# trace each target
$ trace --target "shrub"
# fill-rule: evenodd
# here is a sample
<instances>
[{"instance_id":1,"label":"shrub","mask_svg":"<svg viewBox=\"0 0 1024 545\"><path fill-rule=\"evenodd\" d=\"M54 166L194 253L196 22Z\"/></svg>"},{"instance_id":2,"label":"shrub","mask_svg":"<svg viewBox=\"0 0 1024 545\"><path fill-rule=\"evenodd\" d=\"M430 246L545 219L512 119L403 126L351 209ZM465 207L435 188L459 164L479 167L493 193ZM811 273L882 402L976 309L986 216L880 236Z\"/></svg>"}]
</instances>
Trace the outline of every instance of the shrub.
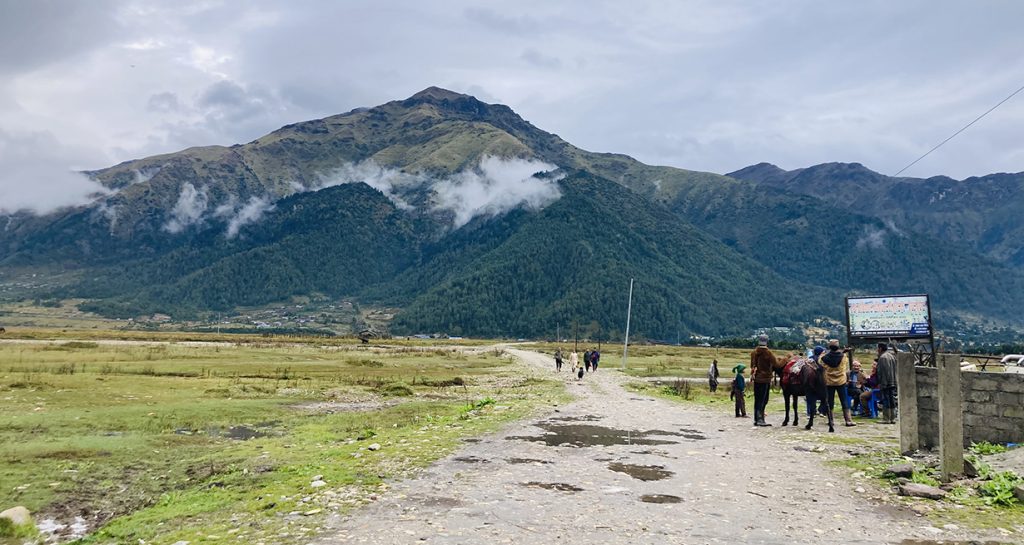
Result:
<instances>
[{"instance_id":1,"label":"shrub","mask_svg":"<svg viewBox=\"0 0 1024 545\"><path fill-rule=\"evenodd\" d=\"M1015 505L1018 501L1014 493L1015 486L1024 482L1024 478L1011 471L1004 471L993 475L991 480L982 483L979 487L979 491L984 498L985 504L992 505L1011 506Z\"/></svg>"},{"instance_id":2,"label":"shrub","mask_svg":"<svg viewBox=\"0 0 1024 545\"><path fill-rule=\"evenodd\" d=\"M381 395L389 397L405 397L414 395L412 389L407 385L403 383L387 383L378 388L377 390Z\"/></svg>"}]
</instances>

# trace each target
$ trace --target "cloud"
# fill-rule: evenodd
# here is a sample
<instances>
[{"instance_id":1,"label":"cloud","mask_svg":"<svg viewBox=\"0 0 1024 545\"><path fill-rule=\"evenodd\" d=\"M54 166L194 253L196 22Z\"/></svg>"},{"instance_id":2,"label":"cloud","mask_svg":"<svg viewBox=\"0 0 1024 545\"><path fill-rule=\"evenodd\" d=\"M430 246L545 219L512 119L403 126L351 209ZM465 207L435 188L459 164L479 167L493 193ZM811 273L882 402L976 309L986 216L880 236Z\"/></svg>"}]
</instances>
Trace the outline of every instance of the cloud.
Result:
<instances>
[{"instance_id":1,"label":"cloud","mask_svg":"<svg viewBox=\"0 0 1024 545\"><path fill-rule=\"evenodd\" d=\"M872 225L864 225L864 232L858 240L856 244L857 248L882 249L885 245L885 239L888 234L888 230L884 228L879 228Z\"/></svg>"},{"instance_id":2,"label":"cloud","mask_svg":"<svg viewBox=\"0 0 1024 545\"><path fill-rule=\"evenodd\" d=\"M431 178L421 174L409 174L396 169L383 167L371 159L355 163L348 163L325 174L320 174L320 185L316 189L351 183L364 183L384 194L399 208L405 210L410 210L414 207L404 199L404 195L411 190L421 187L431 182Z\"/></svg>"},{"instance_id":3,"label":"cloud","mask_svg":"<svg viewBox=\"0 0 1024 545\"><path fill-rule=\"evenodd\" d=\"M543 208L562 196L557 183L561 176L535 176L556 170L557 166L534 160L484 156L475 168L465 170L446 178L435 178L422 174L412 174L381 166L371 159L357 163L346 164L320 177L321 183L312 190L343 184L363 182L384 194L400 209L411 210L415 207L410 203L412 193L418 193L428 187L433 195L431 209L451 213L453 227L457 229L478 216L497 216L519 206L535 209Z\"/></svg>"},{"instance_id":4,"label":"cloud","mask_svg":"<svg viewBox=\"0 0 1024 545\"><path fill-rule=\"evenodd\" d=\"M556 166L538 161L522 159L507 159L495 157L483 157L477 169L464 171L437 183L433 187L437 200L434 208L451 211L454 215L453 227L457 229L478 216L497 216L521 205L531 209L540 209L562 197L557 182L560 177L539 177L535 175L556 170Z\"/></svg>"},{"instance_id":5,"label":"cloud","mask_svg":"<svg viewBox=\"0 0 1024 545\"><path fill-rule=\"evenodd\" d=\"M236 238L241 227L245 225L258 222L266 212L273 210L274 206L268 197L251 197L247 203L238 209L229 222L225 235L229 239Z\"/></svg>"},{"instance_id":6,"label":"cloud","mask_svg":"<svg viewBox=\"0 0 1024 545\"><path fill-rule=\"evenodd\" d=\"M36 214L46 214L61 208L87 204L110 192L104 186L77 171L76 160L89 154L88 150L73 149L62 144L49 132L38 131L10 132L0 129L0 213L11 213L21 210L26 210Z\"/></svg>"},{"instance_id":7,"label":"cloud","mask_svg":"<svg viewBox=\"0 0 1024 545\"><path fill-rule=\"evenodd\" d=\"M170 217L163 227L165 231L174 234L180 233L190 226L200 224L207 209L209 200L205 186L197 190L193 184L186 182L182 186L177 202L171 212Z\"/></svg>"}]
</instances>

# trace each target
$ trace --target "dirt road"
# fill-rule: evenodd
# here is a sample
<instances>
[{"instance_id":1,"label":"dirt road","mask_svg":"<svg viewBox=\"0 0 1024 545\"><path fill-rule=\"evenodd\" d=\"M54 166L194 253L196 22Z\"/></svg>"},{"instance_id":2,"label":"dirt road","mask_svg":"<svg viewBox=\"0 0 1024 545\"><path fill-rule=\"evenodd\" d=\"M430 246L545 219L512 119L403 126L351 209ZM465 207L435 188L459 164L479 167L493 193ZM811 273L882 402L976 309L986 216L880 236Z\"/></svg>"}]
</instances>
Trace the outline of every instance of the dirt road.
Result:
<instances>
[{"instance_id":1,"label":"dirt road","mask_svg":"<svg viewBox=\"0 0 1024 545\"><path fill-rule=\"evenodd\" d=\"M463 544L505 543L568 544L690 544L891 543L928 543L927 539L956 539L949 531L930 527L926 519L879 506L859 497L843 471L823 466L816 453L799 451L776 438L778 434L809 433L791 428L754 429L750 421L629 393L622 388L623 376L610 370L602 370L578 383L562 372L577 400L536 420L515 424L501 433L485 437L432 466L418 478L397 483L375 503L335 522L332 530L319 541L322 545L424 543ZM550 368L548 358L529 351L509 350L527 364Z\"/></svg>"}]
</instances>

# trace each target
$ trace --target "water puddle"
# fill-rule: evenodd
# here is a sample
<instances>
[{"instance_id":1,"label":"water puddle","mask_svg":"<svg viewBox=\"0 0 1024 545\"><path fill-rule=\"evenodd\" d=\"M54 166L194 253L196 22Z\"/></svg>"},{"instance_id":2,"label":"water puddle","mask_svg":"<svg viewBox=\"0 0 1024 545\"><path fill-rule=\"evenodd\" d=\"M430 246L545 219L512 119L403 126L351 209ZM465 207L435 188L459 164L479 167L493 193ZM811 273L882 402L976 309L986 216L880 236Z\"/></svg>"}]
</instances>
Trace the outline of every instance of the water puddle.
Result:
<instances>
[{"instance_id":1,"label":"water puddle","mask_svg":"<svg viewBox=\"0 0 1024 545\"><path fill-rule=\"evenodd\" d=\"M543 460L538 459L522 458L510 458L506 461L511 464L550 464L554 462Z\"/></svg>"},{"instance_id":2,"label":"water puddle","mask_svg":"<svg viewBox=\"0 0 1024 545\"><path fill-rule=\"evenodd\" d=\"M531 482L524 483L523 486L530 487L574 493L583 491L585 489L566 483L545 483L533 481Z\"/></svg>"},{"instance_id":3,"label":"water puddle","mask_svg":"<svg viewBox=\"0 0 1024 545\"><path fill-rule=\"evenodd\" d=\"M37 529L49 540L72 541L84 537L88 530L88 525L85 519L76 515L70 523L62 523L54 519L43 519L37 523Z\"/></svg>"},{"instance_id":4,"label":"water puddle","mask_svg":"<svg viewBox=\"0 0 1024 545\"><path fill-rule=\"evenodd\" d=\"M581 416L566 416L562 417L552 418L548 421L557 422L593 422L601 420L601 417L596 416L592 415L583 415Z\"/></svg>"},{"instance_id":5,"label":"water puddle","mask_svg":"<svg viewBox=\"0 0 1024 545\"><path fill-rule=\"evenodd\" d=\"M673 472L665 469L664 466L649 465L639 465L620 463L616 462L608 465L608 468L613 471L626 474L636 479L643 481L651 481L662 480L672 476Z\"/></svg>"},{"instance_id":6,"label":"water puddle","mask_svg":"<svg viewBox=\"0 0 1024 545\"><path fill-rule=\"evenodd\" d=\"M454 461L466 463L490 463L490 460L485 459L474 456L465 456L463 457L457 457L453 458Z\"/></svg>"},{"instance_id":7,"label":"water puddle","mask_svg":"<svg viewBox=\"0 0 1024 545\"><path fill-rule=\"evenodd\" d=\"M678 496L661 494L650 494L648 495L644 495L640 497L640 501L647 503L669 504L676 503L680 503L684 500Z\"/></svg>"},{"instance_id":8,"label":"water puddle","mask_svg":"<svg viewBox=\"0 0 1024 545\"><path fill-rule=\"evenodd\" d=\"M548 446L557 446L580 447L626 445L638 445L647 446L674 444L678 442L669 440L651 437L671 435L676 433L657 430L643 431L623 430L588 424L563 424L541 423L536 425L547 432L537 436L510 436L505 439L512 440L520 440L544 443Z\"/></svg>"}]
</instances>

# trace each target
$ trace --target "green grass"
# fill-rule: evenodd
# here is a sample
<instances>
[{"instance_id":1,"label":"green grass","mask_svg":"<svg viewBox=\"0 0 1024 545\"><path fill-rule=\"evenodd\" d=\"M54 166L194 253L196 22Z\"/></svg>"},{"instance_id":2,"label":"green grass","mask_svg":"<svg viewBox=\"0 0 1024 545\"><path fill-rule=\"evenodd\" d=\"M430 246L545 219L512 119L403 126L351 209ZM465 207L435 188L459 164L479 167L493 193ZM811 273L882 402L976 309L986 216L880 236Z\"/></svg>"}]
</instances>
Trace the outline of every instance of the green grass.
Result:
<instances>
[{"instance_id":1,"label":"green grass","mask_svg":"<svg viewBox=\"0 0 1024 545\"><path fill-rule=\"evenodd\" d=\"M465 352L442 346L403 345L387 349L357 346L282 343L200 346L172 343L141 346L58 342L47 344L0 343L0 447L0 506L25 505L41 520L53 517L65 522L81 509L115 515L81 543L207 541L232 535L256 542L295 543L307 541L328 514L360 505L388 479L400 477L456 449L464 436L484 433L526 415L540 405L565 400L560 384L530 376L530 372L499 352ZM364 402L364 412L309 410L306 405ZM231 439L231 427L237 432L255 431L262 435L246 440ZM309 488L314 475L322 475L328 486ZM366 448L376 442L380 450Z\"/></svg>"}]
</instances>

